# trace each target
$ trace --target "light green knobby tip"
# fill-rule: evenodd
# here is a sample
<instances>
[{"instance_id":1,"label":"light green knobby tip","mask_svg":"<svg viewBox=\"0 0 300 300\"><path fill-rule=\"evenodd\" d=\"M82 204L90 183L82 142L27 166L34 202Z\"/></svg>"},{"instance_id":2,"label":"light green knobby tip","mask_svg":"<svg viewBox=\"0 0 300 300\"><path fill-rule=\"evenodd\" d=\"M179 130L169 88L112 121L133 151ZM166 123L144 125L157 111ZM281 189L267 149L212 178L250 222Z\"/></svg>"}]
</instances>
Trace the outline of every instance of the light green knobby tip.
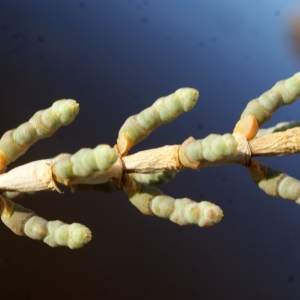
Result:
<instances>
[{"instance_id":1,"label":"light green knobby tip","mask_svg":"<svg viewBox=\"0 0 300 300\"><path fill-rule=\"evenodd\" d=\"M144 214L149 215L155 215L159 217L168 219L173 222L179 225L189 225L196 224L201 227L211 226L221 221L223 214L222 210L215 204L205 201L198 203L187 198L179 199L175 199L169 196L165 195L158 189L136 182L133 178L126 174L123 175L122 182L123 188L131 203Z\"/></svg>"},{"instance_id":2,"label":"light green knobby tip","mask_svg":"<svg viewBox=\"0 0 300 300\"><path fill-rule=\"evenodd\" d=\"M49 234L44 239L45 243L52 247L65 246L69 247L71 249L77 249L82 247L90 241L92 237L91 231L86 227L80 223L66 224L60 221L49 221L47 226Z\"/></svg>"},{"instance_id":3,"label":"light green knobby tip","mask_svg":"<svg viewBox=\"0 0 300 300\"><path fill-rule=\"evenodd\" d=\"M241 116L241 119L250 115L254 115L256 118L260 126L271 118L274 112L282 106L292 104L300 95L300 71L288 79L279 81L268 91L264 93L258 98L250 101L247 105Z\"/></svg>"},{"instance_id":4,"label":"light green knobby tip","mask_svg":"<svg viewBox=\"0 0 300 300\"><path fill-rule=\"evenodd\" d=\"M79 105L76 101L71 99L66 99L68 100L59 100L53 103L52 108L55 111L59 114L59 116L61 124L65 126L70 124L75 118L79 112Z\"/></svg>"},{"instance_id":5,"label":"light green knobby tip","mask_svg":"<svg viewBox=\"0 0 300 300\"><path fill-rule=\"evenodd\" d=\"M279 197L287 200L294 201L298 204L300 204L300 181L288 175L281 171L273 169L258 161L251 159L248 168L250 175L257 186L261 189L267 194L274 197Z\"/></svg>"},{"instance_id":6,"label":"light green knobby tip","mask_svg":"<svg viewBox=\"0 0 300 300\"><path fill-rule=\"evenodd\" d=\"M190 88L182 88L177 90L172 94L168 96L160 98L153 103L152 107L157 108L160 116L160 118L163 124L173 121L179 114L190 111L195 105L199 97L199 93L197 90Z\"/></svg>"},{"instance_id":7,"label":"light green knobby tip","mask_svg":"<svg viewBox=\"0 0 300 300\"><path fill-rule=\"evenodd\" d=\"M50 108L37 112L28 122L36 126L36 130L39 137L40 138L48 137L52 135L59 127L69 125L75 118L79 111L79 104L75 100L67 99L62 99L64 100L59 100L53 103L53 104Z\"/></svg>"},{"instance_id":8,"label":"light green knobby tip","mask_svg":"<svg viewBox=\"0 0 300 300\"><path fill-rule=\"evenodd\" d=\"M55 163L53 169L56 176L63 179L69 179L73 178L77 176L84 177L89 175L93 172L98 171L106 171L115 163L118 158L118 154L115 149L107 145L99 145L94 149L84 148L80 150L73 155L64 155L61 157L55 158Z\"/></svg>"},{"instance_id":9,"label":"light green knobby tip","mask_svg":"<svg viewBox=\"0 0 300 300\"><path fill-rule=\"evenodd\" d=\"M0 141L0 149L7 160L11 162L15 160L26 152L28 148L40 139L49 137L60 127L70 124L75 118L79 111L79 104L74 100L69 99L67 100L59 100L53 103L53 104L50 108L36 112L30 120L22 124L15 129L5 132Z\"/></svg>"},{"instance_id":10,"label":"light green knobby tip","mask_svg":"<svg viewBox=\"0 0 300 300\"><path fill-rule=\"evenodd\" d=\"M182 88L167 96L157 99L152 106L147 108L138 114L128 118L120 129L117 142L118 149L121 155L125 155L131 147L135 145L147 137L150 133L161 125L165 124L174 120L182 113L191 110L195 105L199 96L199 92L192 88Z\"/></svg>"},{"instance_id":11,"label":"light green knobby tip","mask_svg":"<svg viewBox=\"0 0 300 300\"><path fill-rule=\"evenodd\" d=\"M252 178L257 186L261 189L267 194L274 197L279 197L287 200L294 201L300 205L300 181L288 175L281 171L273 169L267 166L262 163L252 159L250 164L248 170Z\"/></svg>"}]
</instances>

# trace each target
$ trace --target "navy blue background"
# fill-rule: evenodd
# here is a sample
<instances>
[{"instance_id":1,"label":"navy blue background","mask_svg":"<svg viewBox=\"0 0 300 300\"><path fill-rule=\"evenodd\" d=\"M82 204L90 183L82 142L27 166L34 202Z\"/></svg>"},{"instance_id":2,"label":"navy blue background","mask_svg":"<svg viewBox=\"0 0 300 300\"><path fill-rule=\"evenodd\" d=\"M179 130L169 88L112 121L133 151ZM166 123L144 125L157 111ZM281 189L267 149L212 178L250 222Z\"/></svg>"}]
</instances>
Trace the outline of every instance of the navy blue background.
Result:
<instances>
[{"instance_id":1,"label":"navy blue background","mask_svg":"<svg viewBox=\"0 0 300 300\"><path fill-rule=\"evenodd\" d=\"M273 86L277 81L291 76L299 70L300 61L290 36L290 20L297 10L296 1L252 0L243 1L231 0L174 0L158 1L152 0L20 1L0 0L0 95L1 111L0 126L4 132L28 120L37 110L49 107L56 99L73 98L80 103L80 114L70 126L61 129L50 139L41 140L9 168L34 160L51 157L63 152L73 153L83 147L94 147L99 143L115 144L118 131L126 118L149 106L158 98L186 86L200 90L200 98L195 108L172 123L160 128L130 152L182 142L188 137L202 138L210 134L231 132L246 104ZM181 227L166 220L141 215L130 203L123 192L109 195L93 192L77 192L73 195L66 189L64 194L46 192L21 200L22 204L47 219L82 223L91 228L93 235L91 243L79 250L64 248L53 249L44 244L14 235L4 225L0 227L0 299L268 299L298 299L300 291L300 207L293 203L267 196L255 186L246 169L238 165L178 173L174 180L161 189L175 198L188 197L195 200L208 200L222 206L225 216L221 223L210 228ZM297 162L298 156L262 159L268 164L300 179ZM281 121L299 119L299 102L289 107L281 108L267 125L273 125Z\"/></svg>"}]
</instances>

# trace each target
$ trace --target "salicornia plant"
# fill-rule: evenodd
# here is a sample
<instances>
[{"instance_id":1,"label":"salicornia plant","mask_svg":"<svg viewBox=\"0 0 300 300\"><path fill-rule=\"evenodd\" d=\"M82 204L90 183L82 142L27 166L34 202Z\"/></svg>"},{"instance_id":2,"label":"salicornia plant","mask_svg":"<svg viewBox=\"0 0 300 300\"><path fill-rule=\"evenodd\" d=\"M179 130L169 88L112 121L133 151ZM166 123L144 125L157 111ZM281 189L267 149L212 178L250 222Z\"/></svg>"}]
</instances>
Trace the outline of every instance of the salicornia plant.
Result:
<instances>
[{"instance_id":1,"label":"salicornia plant","mask_svg":"<svg viewBox=\"0 0 300 300\"><path fill-rule=\"evenodd\" d=\"M167 146L143 151L130 155L126 155L132 147L144 139L156 128L175 119L182 113L191 110L197 102L199 94L197 90L190 88L182 88L167 96L158 99L152 105L136 115L129 117L120 129L116 144L113 148L107 145L99 145L94 149L83 148L74 154L62 154L50 159L35 161L15 168L5 174L6 166L22 155L39 139L51 136L60 127L70 124L79 112L79 105L73 100L58 100L50 108L38 112L27 122L14 129L4 133L0 141L0 211L2 222L18 235L24 236L43 241L52 247L65 246L72 248L80 248L91 240L91 230L79 223L68 224L58 221L48 221L36 215L33 211L13 202L13 199L25 193L46 190L60 191L58 185L66 185L73 191L80 189L92 189L105 192L123 189L132 204L145 214L166 218L180 225L196 224L201 227L210 226L220 221L223 215L221 208L208 201L196 202L187 198L175 199L164 194L152 185L167 183L177 172L189 168L196 170L205 167L237 163L247 167L250 174L256 184L269 195L295 201L300 205L300 182L284 173L270 168L255 160L253 156L289 155L300 152L300 130L298 121L280 123L270 129L258 129L261 125L270 119L273 113L283 105L292 104L300 95L300 73L296 73L293 77L278 82L269 90L256 99L249 102L231 134L218 135L212 134L203 139L196 140L191 136L180 145Z\"/></svg>"}]
</instances>

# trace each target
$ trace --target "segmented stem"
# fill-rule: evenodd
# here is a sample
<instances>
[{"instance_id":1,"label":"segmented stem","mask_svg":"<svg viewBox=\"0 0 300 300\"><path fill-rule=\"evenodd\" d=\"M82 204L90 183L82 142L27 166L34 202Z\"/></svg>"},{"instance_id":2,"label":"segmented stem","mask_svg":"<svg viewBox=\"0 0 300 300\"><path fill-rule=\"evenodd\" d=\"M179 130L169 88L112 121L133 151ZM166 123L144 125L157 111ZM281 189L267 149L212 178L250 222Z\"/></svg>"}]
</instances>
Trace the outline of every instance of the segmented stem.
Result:
<instances>
[{"instance_id":1,"label":"segmented stem","mask_svg":"<svg viewBox=\"0 0 300 300\"><path fill-rule=\"evenodd\" d=\"M122 181L123 188L131 203L140 210L143 214L155 216L168 219L173 222L179 225L190 225L195 224L201 227L211 226L221 221L223 214L221 208L212 203L205 201L198 203L187 198L177 199L164 195L160 190L140 183L136 181L128 175L124 174Z\"/></svg>"},{"instance_id":2,"label":"segmented stem","mask_svg":"<svg viewBox=\"0 0 300 300\"><path fill-rule=\"evenodd\" d=\"M4 196L0 194L0 211L1 219L5 225L11 229L14 233L20 236L26 236L32 239L43 241L51 247L66 246L72 249L81 248L91 240L91 231L83 225L78 223L68 224L58 221L48 221L36 215L33 211L13 202Z\"/></svg>"},{"instance_id":3,"label":"segmented stem","mask_svg":"<svg viewBox=\"0 0 300 300\"><path fill-rule=\"evenodd\" d=\"M31 145L32 145L40 139L50 137L59 127L68 125L74 120L79 111L79 104L77 104L75 100L67 99L69 100L59 100L53 103L51 107L47 109L39 111L27 122L22 124L15 129L5 132L0 141L0 172L3 172L8 164L14 161L28 150Z\"/></svg>"},{"instance_id":4,"label":"segmented stem","mask_svg":"<svg viewBox=\"0 0 300 300\"><path fill-rule=\"evenodd\" d=\"M126 155L130 148L144 139L154 130L160 126L176 119L181 113L186 112L192 109L198 100L199 94L197 90L190 88L182 88L167 96L157 99L152 106L145 109L141 112L128 118L120 129L117 141L117 146L121 156Z\"/></svg>"},{"instance_id":5,"label":"segmented stem","mask_svg":"<svg viewBox=\"0 0 300 300\"><path fill-rule=\"evenodd\" d=\"M268 121L272 116L274 112L282 106L292 104L300 95L300 71L291 77L287 79L279 81L268 91L264 93L258 98L250 101L247 105L241 116L241 119L250 115L254 115L259 123L259 127L264 123Z\"/></svg>"},{"instance_id":6,"label":"segmented stem","mask_svg":"<svg viewBox=\"0 0 300 300\"><path fill-rule=\"evenodd\" d=\"M234 137L230 134L219 135L215 134L211 134L203 139L196 140L191 137L184 142L180 147L179 152L179 158L181 163L186 167L197 169L201 161L209 161L213 162L221 159L227 156L232 156L236 152L237 146L237 142Z\"/></svg>"},{"instance_id":7,"label":"segmented stem","mask_svg":"<svg viewBox=\"0 0 300 300\"><path fill-rule=\"evenodd\" d=\"M284 199L294 201L300 205L300 181L280 171L271 168L251 158L251 162L248 170L252 178L257 186L270 196L283 198Z\"/></svg>"},{"instance_id":8,"label":"segmented stem","mask_svg":"<svg viewBox=\"0 0 300 300\"><path fill-rule=\"evenodd\" d=\"M91 174L96 171L106 171L115 163L118 158L118 154L116 150L108 145L98 145L95 149L83 148L81 149L73 155L68 154L64 154L55 158L56 161L53 167L54 174L59 178L66 179L70 179L78 176L83 177L87 176Z\"/></svg>"}]
</instances>

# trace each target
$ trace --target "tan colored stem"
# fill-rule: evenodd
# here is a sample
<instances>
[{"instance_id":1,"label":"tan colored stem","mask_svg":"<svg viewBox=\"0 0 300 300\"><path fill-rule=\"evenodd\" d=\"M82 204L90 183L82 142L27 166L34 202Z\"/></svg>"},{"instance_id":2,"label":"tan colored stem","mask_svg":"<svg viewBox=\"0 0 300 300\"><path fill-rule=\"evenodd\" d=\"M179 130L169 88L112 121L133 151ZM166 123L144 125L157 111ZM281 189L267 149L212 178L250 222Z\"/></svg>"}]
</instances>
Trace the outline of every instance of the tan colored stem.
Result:
<instances>
[{"instance_id":1,"label":"tan colored stem","mask_svg":"<svg viewBox=\"0 0 300 300\"><path fill-rule=\"evenodd\" d=\"M178 171L186 168L180 163L178 154L180 145L173 145L171 146L166 146L158 148L142 151L136 153L122 158L123 160L126 172L131 173L150 173L168 170L171 171Z\"/></svg>"},{"instance_id":2,"label":"tan colored stem","mask_svg":"<svg viewBox=\"0 0 300 300\"><path fill-rule=\"evenodd\" d=\"M3 191L20 191L22 192L52 189L57 189L56 183L63 184L69 186L80 184L91 184L104 183L113 180L120 182L122 172L131 173L154 173L162 171L179 171L187 168L180 163L179 150L181 145L169 145L162 147L143 151L127 156L118 159L114 165L107 171L103 172L95 172L86 177L76 177L72 179L62 180L55 175L51 166L51 160L45 160L33 162L16 168L7 173L0 174L0 189ZM233 156L228 156L216 161L201 160L200 164L200 168L210 167L223 165L238 164L248 166L250 158L254 156L275 156L288 155L300 152L300 128L296 127L282 132L278 132L247 141L243 135L238 133L233 134L238 144L236 152Z\"/></svg>"},{"instance_id":3,"label":"tan colored stem","mask_svg":"<svg viewBox=\"0 0 300 300\"><path fill-rule=\"evenodd\" d=\"M296 128L289 129L283 132L278 132L268 135L263 136L259 138L253 139L249 141L249 144L251 151L252 156L277 156L288 155L300 152L300 127L294 127Z\"/></svg>"},{"instance_id":4,"label":"tan colored stem","mask_svg":"<svg viewBox=\"0 0 300 300\"><path fill-rule=\"evenodd\" d=\"M277 156L288 155L300 152L300 128L296 127L282 132L278 132L247 141L241 134L233 134L238 143L237 151L233 156L225 157L222 159L214 162L206 161L201 161L200 168L232 164L239 163L237 164L247 165L251 156ZM124 170L128 173L134 172L139 173L150 173L165 170L179 171L185 169L181 164L179 160L178 151L180 145L172 145L139 152L122 158L124 163Z\"/></svg>"}]
</instances>

